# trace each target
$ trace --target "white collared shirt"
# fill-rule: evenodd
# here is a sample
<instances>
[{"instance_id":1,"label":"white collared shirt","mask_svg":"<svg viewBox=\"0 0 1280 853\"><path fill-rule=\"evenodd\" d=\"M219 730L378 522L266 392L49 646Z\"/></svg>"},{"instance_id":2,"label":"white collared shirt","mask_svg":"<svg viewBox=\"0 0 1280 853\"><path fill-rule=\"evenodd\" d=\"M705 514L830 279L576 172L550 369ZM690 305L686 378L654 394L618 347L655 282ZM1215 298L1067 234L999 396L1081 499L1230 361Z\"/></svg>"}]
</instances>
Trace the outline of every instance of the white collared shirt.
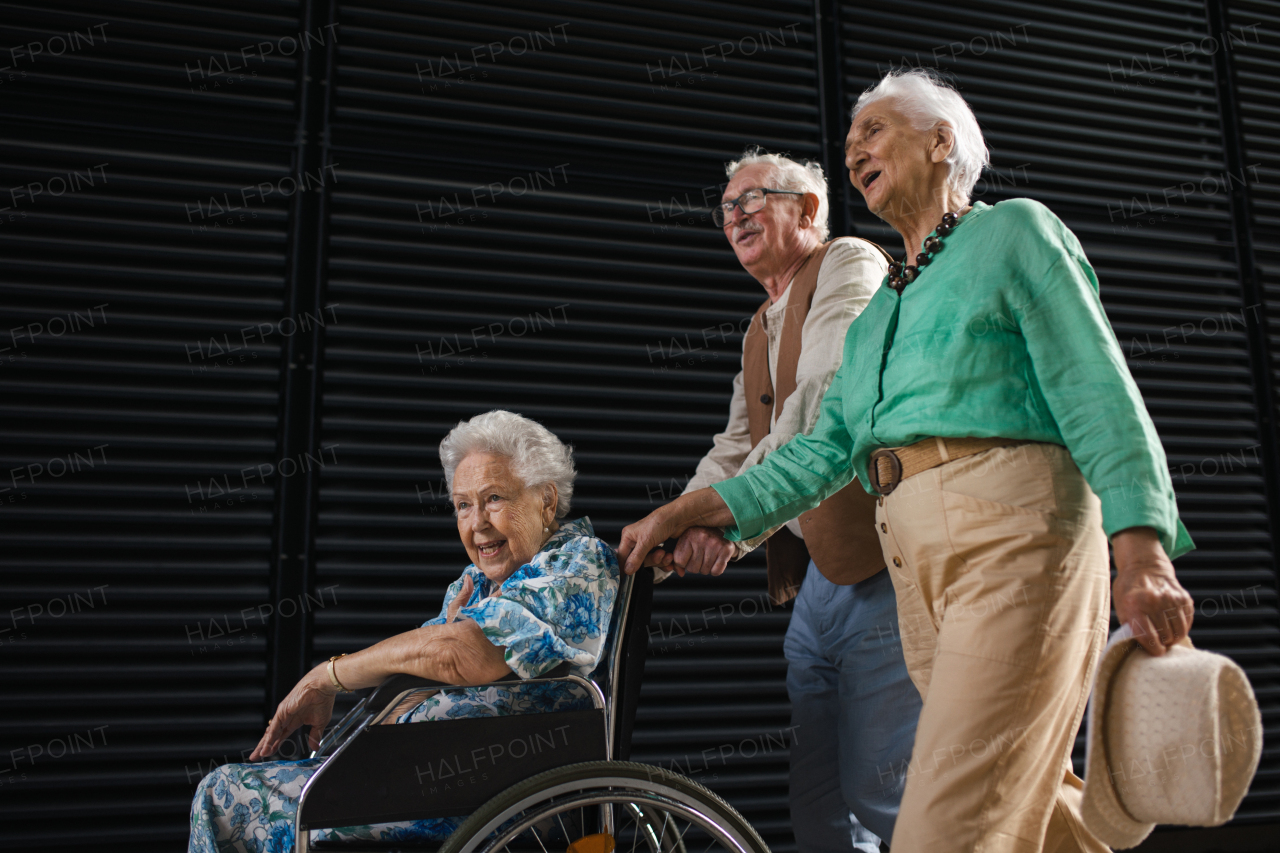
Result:
<instances>
[{"instance_id":1,"label":"white collared shirt","mask_svg":"<svg viewBox=\"0 0 1280 853\"><path fill-rule=\"evenodd\" d=\"M737 475L762 461L767 455L800 434L807 434L817 421L822 398L841 363L845 336L850 324L863 310L887 275L887 263L880 252L863 241L843 237L833 242L821 266L811 306L802 328L801 349L796 372L796 388L780 409L775 406L770 433L752 450L742 370L735 376L728 422L724 431L714 436L712 448L699 463L684 492L697 490ZM765 327L768 343L768 362L771 380L776 374L777 359L786 305L790 291L790 283L778 301L765 310ZM738 543L738 558L754 549L773 531L755 539ZM798 519L787 522L788 529L803 539Z\"/></svg>"}]
</instances>

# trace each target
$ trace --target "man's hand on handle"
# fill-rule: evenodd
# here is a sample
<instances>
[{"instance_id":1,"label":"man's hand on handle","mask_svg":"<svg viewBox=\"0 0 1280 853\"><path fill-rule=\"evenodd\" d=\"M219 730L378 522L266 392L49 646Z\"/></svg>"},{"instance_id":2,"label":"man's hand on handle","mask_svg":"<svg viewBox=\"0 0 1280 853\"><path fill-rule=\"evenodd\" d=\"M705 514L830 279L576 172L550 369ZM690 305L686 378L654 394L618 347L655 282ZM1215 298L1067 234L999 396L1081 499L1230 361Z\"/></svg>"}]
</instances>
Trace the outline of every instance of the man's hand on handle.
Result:
<instances>
[{"instance_id":1,"label":"man's hand on handle","mask_svg":"<svg viewBox=\"0 0 1280 853\"><path fill-rule=\"evenodd\" d=\"M1130 625L1137 640L1152 655L1158 656L1187 636L1193 621L1194 607L1192 599L1176 578L1173 565L1165 553L1155 530L1149 527L1134 527L1119 532L1112 537L1117 576L1113 586L1113 602L1119 623Z\"/></svg>"},{"instance_id":2,"label":"man's hand on handle","mask_svg":"<svg viewBox=\"0 0 1280 853\"><path fill-rule=\"evenodd\" d=\"M691 527L681 535L674 551L674 568L681 577L686 573L718 576L724 572L730 560L736 552L734 545L725 539L718 528L704 527Z\"/></svg>"},{"instance_id":3,"label":"man's hand on handle","mask_svg":"<svg viewBox=\"0 0 1280 853\"><path fill-rule=\"evenodd\" d=\"M677 564L681 546L677 544L675 556L658 547L667 540L678 537L691 527L725 527L735 523L732 514L715 489L706 488L689 493L658 509L639 521L625 527L617 551L626 574L632 574L643 565L657 565L668 569Z\"/></svg>"}]
</instances>

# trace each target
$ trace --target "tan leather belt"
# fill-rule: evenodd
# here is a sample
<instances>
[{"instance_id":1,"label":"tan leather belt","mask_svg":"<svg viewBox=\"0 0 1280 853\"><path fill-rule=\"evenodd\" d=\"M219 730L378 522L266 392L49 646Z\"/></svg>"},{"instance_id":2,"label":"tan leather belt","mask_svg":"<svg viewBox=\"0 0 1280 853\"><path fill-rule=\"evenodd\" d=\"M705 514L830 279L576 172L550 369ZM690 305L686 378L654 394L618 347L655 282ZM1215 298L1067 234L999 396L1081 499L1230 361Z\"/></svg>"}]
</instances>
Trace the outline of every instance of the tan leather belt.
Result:
<instances>
[{"instance_id":1,"label":"tan leather belt","mask_svg":"<svg viewBox=\"0 0 1280 853\"><path fill-rule=\"evenodd\" d=\"M995 448L1035 443L1031 441L1001 438L950 438L930 437L904 447L878 449L871 454L869 464L870 483L881 496L889 495L903 480L947 462L973 455Z\"/></svg>"}]
</instances>

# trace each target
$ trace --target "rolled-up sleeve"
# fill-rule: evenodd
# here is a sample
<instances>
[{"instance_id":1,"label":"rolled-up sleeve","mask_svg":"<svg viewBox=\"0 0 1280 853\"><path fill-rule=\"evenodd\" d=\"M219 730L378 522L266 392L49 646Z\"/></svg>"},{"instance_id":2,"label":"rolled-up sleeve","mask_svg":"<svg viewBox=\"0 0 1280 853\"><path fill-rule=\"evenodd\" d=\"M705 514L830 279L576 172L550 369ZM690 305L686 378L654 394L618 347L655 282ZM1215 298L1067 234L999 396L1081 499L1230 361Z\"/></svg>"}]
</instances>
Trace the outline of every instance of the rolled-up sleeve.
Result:
<instances>
[{"instance_id":1,"label":"rolled-up sleeve","mask_svg":"<svg viewBox=\"0 0 1280 853\"><path fill-rule=\"evenodd\" d=\"M712 486L725 502L734 516L735 524L725 529L726 538L732 541L750 539L811 509L848 484L854 477L851 461L852 440L844 422L842 384L846 367L841 367L822 400L818 420L809 434L797 436L742 474Z\"/></svg>"},{"instance_id":2,"label":"rolled-up sleeve","mask_svg":"<svg viewBox=\"0 0 1280 853\"><path fill-rule=\"evenodd\" d=\"M1027 299L1011 309L1024 337L1034 369L1037 384L1072 457L1101 502L1104 528L1108 536L1128 528L1146 525L1156 530L1169 557L1176 557L1195 547L1180 520L1163 447L1100 302L1096 275L1068 231L1061 246L1048 251L1049 265L1043 272L1026 278Z\"/></svg>"},{"instance_id":3,"label":"rolled-up sleeve","mask_svg":"<svg viewBox=\"0 0 1280 853\"><path fill-rule=\"evenodd\" d=\"M770 432L753 448L742 455L740 468L711 480L698 482L699 487L723 481L734 474L744 474L797 436L811 432L820 417L824 398L840 366L844 344L850 325L864 309L880 285L888 267L880 253L863 240L839 239L832 244L822 265L811 304L801 331L801 351L797 365L795 390L786 399ZM738 558L762 543L780 525L769 525L758 534L738 540ZM735 402L742 397L742 421L746 421L745 395L735 381Z\"/></svg>"}]
</instances>

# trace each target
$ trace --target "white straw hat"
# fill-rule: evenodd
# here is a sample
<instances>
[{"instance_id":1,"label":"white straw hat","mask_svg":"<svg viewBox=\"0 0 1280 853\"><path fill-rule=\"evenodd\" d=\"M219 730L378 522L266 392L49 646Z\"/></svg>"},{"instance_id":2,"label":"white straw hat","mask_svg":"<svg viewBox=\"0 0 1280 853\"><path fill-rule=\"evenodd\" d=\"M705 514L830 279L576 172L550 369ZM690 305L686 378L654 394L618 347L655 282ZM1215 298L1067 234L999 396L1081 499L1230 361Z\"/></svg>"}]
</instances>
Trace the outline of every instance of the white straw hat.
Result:
<instances>
[{"instance_id":1,"label":"white straw hat","mask_svg":"<svg viewBox=\"0 0 1280 853\"><path fill-rule=\"evenodd\" d=\"M1088 829L1109 846L1119 849L1133 848L1149 835L1156 824L1215 826L1230 820L1249 787L1260 760L1262 741L1261 715L1245 672L1227 657L1193 648L1187 639L1158 658L1143 651L1126 625L1113 635L1100 662L1089 709L1083 818Z\"/></svg>"}]
</instances>

